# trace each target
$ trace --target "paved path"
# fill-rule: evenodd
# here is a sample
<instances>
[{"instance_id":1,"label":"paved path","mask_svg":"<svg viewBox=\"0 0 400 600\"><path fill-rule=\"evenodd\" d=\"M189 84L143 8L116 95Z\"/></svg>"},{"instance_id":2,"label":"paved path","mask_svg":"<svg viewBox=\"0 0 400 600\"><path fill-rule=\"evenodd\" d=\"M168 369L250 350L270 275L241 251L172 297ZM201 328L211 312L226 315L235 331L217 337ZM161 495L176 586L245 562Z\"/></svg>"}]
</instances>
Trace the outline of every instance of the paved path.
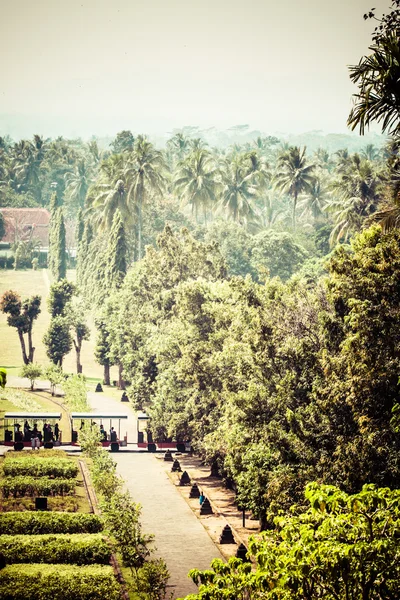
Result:
<instances>
[{"instance_id":1,"label":"paved path","mask_svg":"<svg viewBox=\"0 0 400 600\"><path fill-rule=\"evenodd\" d=\"M199 590L187 576L191 568L208 569L213 558L222 558L221 554L189 506L169 478L160 459L151 453L143 452L126 452L122 450L112 455L118 464L117 471L124 479L133 499L142 505L142 520L143 532L155 534L156 555L164 558L171 575L169 586L174 598L182 597L190 593L195 593ZM128 441L136 440L136 417L127 405L101 394L89 393L88 399L95 412L110 410L123 414L128 414Z\"/></svg>"}]
</instances>

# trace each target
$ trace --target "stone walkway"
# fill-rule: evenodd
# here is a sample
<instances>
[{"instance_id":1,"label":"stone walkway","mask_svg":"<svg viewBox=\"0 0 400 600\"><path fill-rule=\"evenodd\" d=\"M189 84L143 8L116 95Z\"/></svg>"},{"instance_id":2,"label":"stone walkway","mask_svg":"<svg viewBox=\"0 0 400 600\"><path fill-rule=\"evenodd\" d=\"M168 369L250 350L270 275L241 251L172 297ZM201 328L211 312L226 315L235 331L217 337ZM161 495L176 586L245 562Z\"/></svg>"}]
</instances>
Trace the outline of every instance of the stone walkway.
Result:
<instances>
[{"instance_id":1,"label":"stone walkway","mask_svg":"<svg viewBox=\"0 0 400 600\"><path fill-rule=\"evenodd\" d=\"M166 473L164 463L151 453L145 452L128 452L122 450L112 455L118 464L117 471L124 479L133 499L142 505L142 515L141 520L144 532L155 534L155 555L164 558L171 576L169 582L169 591L175 599L198 591L197 587L188 577L189 570L193 568L208 569L213 558L223 558L218 549L187 503ZM128 414L127 427L123 426L128 432L128 442L136 440L136 418L128 406L104 395L88 392L88 399L95 412L115 410L116 414Z\"/></svg>"}]
</instances>

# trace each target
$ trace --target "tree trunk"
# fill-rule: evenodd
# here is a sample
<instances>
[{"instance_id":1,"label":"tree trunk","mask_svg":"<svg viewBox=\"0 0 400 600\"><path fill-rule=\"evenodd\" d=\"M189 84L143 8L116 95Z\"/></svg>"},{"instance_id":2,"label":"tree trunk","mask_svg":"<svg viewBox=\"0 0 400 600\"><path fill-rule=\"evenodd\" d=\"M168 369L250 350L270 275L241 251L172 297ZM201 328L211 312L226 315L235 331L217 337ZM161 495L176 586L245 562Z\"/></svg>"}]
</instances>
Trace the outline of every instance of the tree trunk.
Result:
<instances>
[{"instance_id":1,"label":"tree trunk","mask_svg":"<svg viewBox=\"0 0 400 600\"><path fill-rule=\"evenodd\" d=\"M22 353L24 364L28 364L31 362L28 357L26 353L25 341L23 335L22 331L18 329L18 336L19 336Z\"/></svg>"},{"instance_id":2,"label":"tree trunk","mask_svg":"<svg viewBox=\"0 0 400 600\"><path fill-rule=\"evenodd\" d=\"M28 331L28 343L29 354L28 356L30 364L31 362L32 364L33 360L35 349L32 344L32 333L31 326Z\"/></svg>"},{"instance_id":3,"label":"tree trunk","mask_svg":"<svg viewBox=\"0 0 400 600\"><path fill-rule=\"evenodd\" d=\"M293 206L293 216L292 214L293 229L295 232L296 226L296 213L297 201L298 195L296 191L294 195Z\"/></svg>"},{"instance_id":4,"label":"tree trunk","mask_svg":"<svg viewBox=\"0 0 400 600\"><path fill-rule=\"evenodd\" d=\"M122 377L122 367L121 363L119 363L118 368L118 373L119 377L118 384L118 389L123 390L125 390L125 383Z\"/></svg>"},{"instance_id":5,"label":"tree trunk","mask_svg":"<svg viewBox=\"0 0 400 600\"><path fill-rule=\"evenodd\" d=\"M140 261L142 257L142 199L140 196L138 206L138 260Z\"/></svg>"},{"instance_id":6,"label":"tree trunk","mask_svg":"<svg viewBox=\"0 0 400 600\"><path fill-rule=\"evenodd\" d=\"M107 362L104 365L104 374L103 381L104 385L106 385L110 386L110 365L109 361L105 361Z\"/></svg>"},{"instance_id":7,"label":"tree trunk","mask_svg":"<svg viewBox=\"0 0 400 600\"><path fill-rule=\"evenodd\" d=\"M77 343L73 338L73 342L75 347L76 354L76 358L77 374L81 374L82 372L82 366L80 361L81 351L82 340L77 339L79 340L78 341Z\"/></svg>"}]
</instances>

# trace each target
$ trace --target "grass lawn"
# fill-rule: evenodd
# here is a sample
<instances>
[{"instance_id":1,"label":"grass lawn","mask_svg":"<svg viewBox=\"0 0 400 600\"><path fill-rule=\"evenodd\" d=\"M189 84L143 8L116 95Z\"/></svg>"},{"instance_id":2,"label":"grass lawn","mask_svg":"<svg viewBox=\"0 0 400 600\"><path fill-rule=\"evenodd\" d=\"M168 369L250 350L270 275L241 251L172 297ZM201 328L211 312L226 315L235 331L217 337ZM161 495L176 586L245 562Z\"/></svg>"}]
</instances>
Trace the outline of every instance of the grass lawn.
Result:
<instances>
[{"instance_id":1,"label":"grass lawn","mask_svg":"<svg viewBox=\"0 0 400 600\"><path fill-rule=\"evenodd\" d=\"M34 357L34 361L46 366L49 362L42 339L49 325L50 317L47 308L47 299L51 282L49 271L43 269L35 271L28 270L0 270L0 295L10 289L20 294L22 298L36 294L40 295L42 299L40 314L34 325L33 332L33 342L36 348ZM22 363L22 354L16 329L7 325L7 316L0 312L0 366L5 367L10 375L17 375ZM89 316L88 323L92 333L89 341L84 341L82 346L81 359L84 374L88 377L101 381L103 374L103 368L95 362L94 355L96 332L92 316ZM75 351L71 350L70 354L66 356L63 367L65 372L76 373ZM113 367L111 373L111 379L115 381L118 377L117 368ZM75 271L71 270L67 274L68 280L75 281Z\"/></svg>"}]
</instances>

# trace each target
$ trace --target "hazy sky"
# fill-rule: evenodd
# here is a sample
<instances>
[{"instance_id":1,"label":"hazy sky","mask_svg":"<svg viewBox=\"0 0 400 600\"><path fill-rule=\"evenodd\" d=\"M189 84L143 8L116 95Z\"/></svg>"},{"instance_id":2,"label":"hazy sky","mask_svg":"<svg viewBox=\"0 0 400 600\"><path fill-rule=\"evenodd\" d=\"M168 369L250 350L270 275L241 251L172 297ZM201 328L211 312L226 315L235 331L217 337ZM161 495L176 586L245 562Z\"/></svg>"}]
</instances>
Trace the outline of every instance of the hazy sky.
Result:
<instances>
[{"instance_id":1,"label":"hazy sky","mask_svg":"<svg viewBox=\"0 0 400 600\"><path fill-rule=\"evenodd\" d=\"M390 0L160 0L0 0L0 135L11 122L47 135L64 134L114 134L125 127L137 132L162 132L186 125L213 126L223 129L242 122L266 132L300 132L316 129L332 132L346 131L346 121L355 87L349 81L347 65L357 63L370 44L373 22L363 20L363 14L375 5L378 15L388 11Z\"/></svg>"}]
</instances>

